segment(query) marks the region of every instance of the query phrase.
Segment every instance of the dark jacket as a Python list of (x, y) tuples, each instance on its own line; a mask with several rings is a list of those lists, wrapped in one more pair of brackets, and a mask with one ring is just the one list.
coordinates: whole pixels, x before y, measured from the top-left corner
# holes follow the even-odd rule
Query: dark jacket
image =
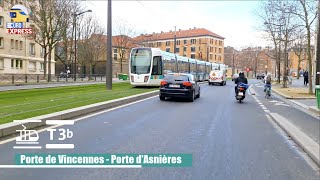
[(304, 78), (308, 78), (308, 71), (305, 71), (303, 74)]
[(243, 75), (239, 75), (239, 77), (235, 80), (235, 84), (238, 84), (242, 82), (243, 83), (248, 84), (248, 82), (247, 78)]

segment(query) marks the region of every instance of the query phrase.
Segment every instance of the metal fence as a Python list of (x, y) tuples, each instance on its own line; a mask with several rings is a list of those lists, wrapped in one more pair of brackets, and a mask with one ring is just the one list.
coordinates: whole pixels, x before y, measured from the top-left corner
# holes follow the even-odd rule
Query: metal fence
[(0, 74), (0, 85), (27, 84), (49, 83), (60, 82), (80, 82), (101, 81), (106, 81), (106, 77), (105, 74), (75, 74), (63, 74), (51, 75), (51, 80), (52, 81), (48, 82), (48, 75), (44, 76), (43, 74)]

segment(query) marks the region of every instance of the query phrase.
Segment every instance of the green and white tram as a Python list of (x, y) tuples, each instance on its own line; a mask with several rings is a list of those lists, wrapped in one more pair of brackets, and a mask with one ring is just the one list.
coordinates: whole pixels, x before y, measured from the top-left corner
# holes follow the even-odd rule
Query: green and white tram
[(164, 77), (165, 74), (175, 72), (184, 73), (188, 73), (192, 74), (196, 77), (198, 81), (208, 80), (209, 74), (211, 70), (220, 68), (221, 66), (225, 67), (225, 65), (202, 61), (173, 54), (173, 53), (166, 52), (156, 48), (138, 47), (140, 48), (133, 48), (131, 51), (129, 63), (129, 76), (131, 85), (136, 86), (159, 86), (161, 81)]

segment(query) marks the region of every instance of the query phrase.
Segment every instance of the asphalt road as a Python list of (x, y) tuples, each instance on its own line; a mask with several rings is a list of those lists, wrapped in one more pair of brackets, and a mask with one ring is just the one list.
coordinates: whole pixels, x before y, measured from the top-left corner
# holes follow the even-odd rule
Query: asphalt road
[[(73, 180), (90, 179), (94, 180), (107, 179), (192, 179), (221, 179), (225, 180), (234, 179), (273, 179), (289, 180), (302, 179), (320, 179), (319, 175), (306, 161), (301, 154), (287, 139), (281, 132), (275, 128), (255, 100), (249, 94), (241, 105), (234, 98), (234, 86), (230, 80), (226, 86), (209, 86), (205, 84), (201, 86), (201, 97), (192, 103), (180, 100), (160, 101), (158, 97), (124, 107), (76, 122), (70, 129), (74, 132), (74, 137), (68, 141), (75, 144), (75, 150), (13, 150), (14, 142), (0, 144), (0, 164), (14, 164), (14, 154), (21, 153), (127, 153), (193, 153), (193, 166), (186, 168), (153, 168), (131, 169), (0, 169), (0, 180), (32, 180), (36, 179), (57, 180)], [(40, 134), (40, 144), (49, 143), (48, 133), (44, 132)]]

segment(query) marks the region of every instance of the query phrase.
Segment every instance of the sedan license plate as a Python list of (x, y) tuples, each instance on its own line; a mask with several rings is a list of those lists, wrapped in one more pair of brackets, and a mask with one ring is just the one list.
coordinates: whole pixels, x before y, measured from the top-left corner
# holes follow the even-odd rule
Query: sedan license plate
[(239, 92), (238, 94), (239, 96), (243, 96), (243, 92)]
[(176, 88), (180, 88), (180, 85), (172, 84), (170, 84), (169, 87)]

